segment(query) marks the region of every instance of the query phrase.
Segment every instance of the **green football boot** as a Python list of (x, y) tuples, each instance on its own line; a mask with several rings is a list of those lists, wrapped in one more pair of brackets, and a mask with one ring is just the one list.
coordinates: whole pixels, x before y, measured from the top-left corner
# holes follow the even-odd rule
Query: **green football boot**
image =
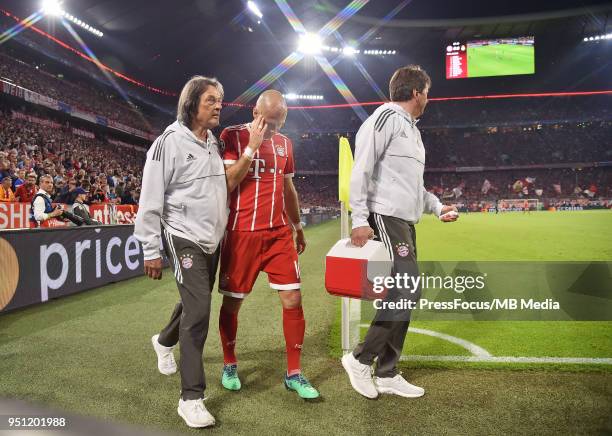
[(301, 373), (299, 373), (294, 375), (290, 376), (285, 375), (284, 383), (287, 390), (295, 391), (301, 398), (306, 399), (314, 399), (319, 397), (321, 395), (319, 393)]
[(241, 383), (237, 373), (237, 364), (230, 364), (228, 365), (224, 365), (223, 369), (222, 378), (222, 383), (223, 387), (229, 390), (236, 391), (241, 390)]

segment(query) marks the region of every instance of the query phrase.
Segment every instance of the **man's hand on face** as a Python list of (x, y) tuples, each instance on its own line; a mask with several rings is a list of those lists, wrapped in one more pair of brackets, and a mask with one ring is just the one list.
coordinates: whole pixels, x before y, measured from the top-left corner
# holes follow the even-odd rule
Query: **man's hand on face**
[(253, 121), (248, 127), (249, 135), (249, 140), (248, 147), (253, 150), (253, 152), (257, 151), (263, 141), (266, 128), (266, 124), (265, 120), (263, 116), (259, 115)]

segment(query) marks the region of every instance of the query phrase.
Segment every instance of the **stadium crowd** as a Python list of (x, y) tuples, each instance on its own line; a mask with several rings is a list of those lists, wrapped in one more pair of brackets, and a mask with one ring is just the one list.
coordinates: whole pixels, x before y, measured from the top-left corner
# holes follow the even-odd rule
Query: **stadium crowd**
[[(420, 120), (418, 126), (420, 130), (464, 127), (499, 127), (522, 126), (534, 124), (592, 123), (612, 120), (612, 111), (609, 104), (609, 95), (595, 95), (593, 96), (577, 96), (567, 97), (488, 99), (438, 101), (434, 98), (430, 99), (426, 111)], [(355, 133), (361, 125), (360, 118), (352, 108), (327, 108), (312, 110), (295, 110), (290, 112), (295, 116), (287, 120), (286, 130), (294, 134), (306, 131), (313, 133)], [(363, 106), (363, 110), (369, 115), (375, 110), (378, 104)], [(237, 116), (244, 117), (244, 113), (240, 112)]]
[(129, 103), (122, 99), (118, 94), (100, 86), (93, 84), (91, 79), (87, 82), (79, 80), (72, 76), (68, 81), (61, 72), (62, 68), (55, 67), (49, 64), (34, 65), (12, 57), (6, 53), (0, 53), (0, 78), (27, 89), (70, 105), (81, 110), (103, 116), (109, 119), (146, 132), (158, 132), (162, 125), (166, 117), (151, 117), (145, 114), (130, 101)]
[[(445, 201), (477, 201), (507, 198), (581, 198), (612, 197), (612, 175), (609, 168), (530, 168), (488, 171), (480, 169), (456, 172), (454, 166), (511, 165), (545, 163), (566, 163), (610, 160), (610, 147), (606, 144), (612, 128), (608, 125), (594, 129), (578, 126), (528, 131), (497, 133), (477, 132), (468, 134), (457, 132), (424, 133), (428, 156), (425, 179), (426, 187)], [(68, 122), (53, 128), (15, 117), (15, 113), (8, 111), (0, 114), (0, 180), (10, 177), (10, 191), (16, 200), (29, 202), (32, 194), (24, 196), (29, 176), (53, 175), (56, 188), (54, 201), (70, 204), (74, 201), (74, 189), (81, 187), (88, 191), (88, 203), (111, 202), (126, 204), (137, 204), (145, 149), (132, 149), (113, 144), (104, 138), (89, 138), (76, 134)], [(337, 207), (337, 196), (338, 134), (304, 134), (294, 139), (297, 173), (295, 181), (303, 207)], [(0, 187), (0, 197), (6, 201), (12, 198), (6, 189)]]
[[(505, 166), (612, 161), (612, 148), (609, 141), (612, 136), (612, 122), (598, 122), (594, 124), (586, 123), (572, 123), (541, 126), (517, 127), (501, 129), (422, 129), (423, 142), (427, 151), (426, 163), (427, 169), (438, 168), (450, 168), (468, 166)], [(340, 134), (315, 134), (310, 133), (293, 136), (296, 160), (301, 170), (320, 171), (335, 171), (338, 167), (338, 155), (337, 150)], [(349, 141), (354, 145), (354, 134), (348, 134)]]
[[(581, 169), (550, 169), (466, 172), (425, 172), (425, 187), (447, 203), (475, 203), (507, 199), (590, 200), (600, 198), (612, 198), (612, 171), (608, 168), (585, 168)], [(303, 207), (321, 206), (326, 207), (338, 207), (338, 190), (337, 175), (311, 175), (309, 176), (298, 176), (295, 181)]]
[[(145, 150), (112, 144), (108, 140), (86, 137), (79, 134), (68, 124), (43, 125), (24, 119), (14, 118), (15, 112), (0, 112), (0, 180), (11, 180), (7, 186), (16, 201), (29, 203), (37, 190), (36, 185), (40, 176), (47, 174), (53, 177), (55, 188), (53, 200), (60, 203), (72, 204), (76, 196), (74, 191), (80, 187), (88, 192), (88, 203), (100, 203), (111, 202), (119, 204), (137, 204), (140, 191), (140, 185)], [(11, 196), (6, 188), (0, 193), (1, 201), (10, 201)]]
[[(590, 168), (588, 163), (612, 161), (612, 112), (607, 104), (609, 96), (488, 99), (452, 101), (432, 101), (418, 125), (427, 151), (425, 182), (428, 188), (445, 201), (489, 201), (498, 198), (591, 198), (612, 196), (610, 167)], [(88, 137), (72, 127), (65, 117), (52, 122), (53, 127), (17, 117), (7, 105), (0, 115), (0, 180), (10, 178), (0, 183), (0, 200), (28, 201), (28, 192), (32, 191), (31, 176), (53, 175), (56, 189), (54, 200), (71, 204), (75, 197), (74, 190), (80, 187), (88, 191), (88, 202), (137, 204), (144, 157), (143, 150), (119, 146), (100, 135)], [(11, 49), (3, 48), (0, 54), (0, 78), (82, 109), (145, 131), (158, 131), (169, 123), (167, 115), (151, 111), (145, 116), (142, 110), (125, 102), (118, 93), (83, 74), (84, 69), (96, 75), (95, 66), (70, 54), (81, 73), (77, 73), (67, 64), (49, 60), (40, 63), (31, 52), (20, 52), (19, 59)], [(338, 144), (340, 136), (347, 136), (353, 146), (361, 120), (352, 108), (341, 109), (291, 110), (284, 130), (293, 141), (297, 172), (296, 183), (303, 207), (337, 207)], [(250, 120), (251, 109), (225, 108), (224, 126)], [(364, 106), (363, 110), (370, 114), (377, 106)], [(507, 168), (487, 171), (487, 167)]]

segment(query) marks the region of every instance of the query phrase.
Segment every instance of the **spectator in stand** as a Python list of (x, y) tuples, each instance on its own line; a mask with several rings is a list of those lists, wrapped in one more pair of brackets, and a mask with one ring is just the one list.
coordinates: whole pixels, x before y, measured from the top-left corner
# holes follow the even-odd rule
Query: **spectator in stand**
[(53, 183), (53, 178), (48, 175), (42, 175), (39, 180), (40, 188), (32, 201), (31, 207), (30, 218), (39, 225), (43, 222), (53, 218), (56, 218), (62, 215), (63, 211), (59, 206), (53, 208), (51, 196), (53, 193), (54, 188)]
[(17, 178), (14, 179), (13, 184), (13, 189), (14, 191), (21, 185), (25, 183), (26, 175), (26, 171), (23, 169), (19, 169), (17, 172)]
[(59, 203), (62, 203), (70, 205), (74, 203), (77, 195), (76, 192), (77, 188), (77, 184), (76, 179), (69, 179), (68, 184), (65, 186), (63, 188), (57, 196), (55, 200)]
[(122, 197), (121, 198), (121, 204), (128, 205), (135, 205), (137, 204), (134, 197), (133, 198), (132, 192), (130, 188), (126, 188)]
[(87, 198), (88, 192), (80, 187), (75, 189), (76, 198), (72, 207), (72, 213), (76, 215), (82, 219), (85, 225), (94, 225), (101, 224), (97, 221), (92, 219), (89, 210), (88, 206), (84, 204)]
[(125, 183), (124, 181), (120, 181), (115, 189), (116, 196), (119, 198), (123, 197), (124, 192), (125, 188)]
[(37, 178), (35, 174), (31, 172), (26, 178), (25, 183), (21, 185), (16, 189), (15, 193), (16, 201), (23, 203), (31, 203), (34, 196), (38, 190), (36, 183)]
[(63, 178), (61, 177), (55, 177), (54, 179), (55, 191), (54, 201), (56, 202), (60, 202), (59, 197), (66, 193), (68, 188), (67, 187)]
[(0, 163), (0, 180), (2, 180), (6, 177), (11, 177), (10, 165), (11, 165), (9, 160), (7, 159), (3, 159)]
[(12, 183), (12, 179), (10, 176), (6, 176), (1, 180), (0, 189), (0, 202), (15, 202), (15, 197), (13, 191), (11, 188)]
[(110, 187), (109, 189), (108, 196), (108, 200), (112, 203), (116, 203), (118, 199), (118, 198), (115, 192), (115, 188), (114, 187)]
[(106, 203), (108, 200), (104, 191), (102, 188), (98, 187), (95, 191), (93, 197), (91, 201), (91, 203)]

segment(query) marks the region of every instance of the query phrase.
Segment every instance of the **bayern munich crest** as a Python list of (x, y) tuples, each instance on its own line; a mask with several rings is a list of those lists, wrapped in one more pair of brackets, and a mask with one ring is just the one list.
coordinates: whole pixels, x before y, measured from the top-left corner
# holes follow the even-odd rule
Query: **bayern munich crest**
[(410, 254), (410, 250), (408, 244), (404, 243), (400, 243), (396, 245), (396, 249), (397, 253), (400, 257), (405, 257), (409, 255)]
[(189, 254), (181, 256), (180, 261), (181, 259), (181, 264), (184, 269), (190, 269), (193, 265), (193, 256)]
[(276, 148), (276, 151), (279, 156), (284, 157), (286, 153), (285, 154), (285, 150), (284, 146), (280, 145), (279, 144)]

